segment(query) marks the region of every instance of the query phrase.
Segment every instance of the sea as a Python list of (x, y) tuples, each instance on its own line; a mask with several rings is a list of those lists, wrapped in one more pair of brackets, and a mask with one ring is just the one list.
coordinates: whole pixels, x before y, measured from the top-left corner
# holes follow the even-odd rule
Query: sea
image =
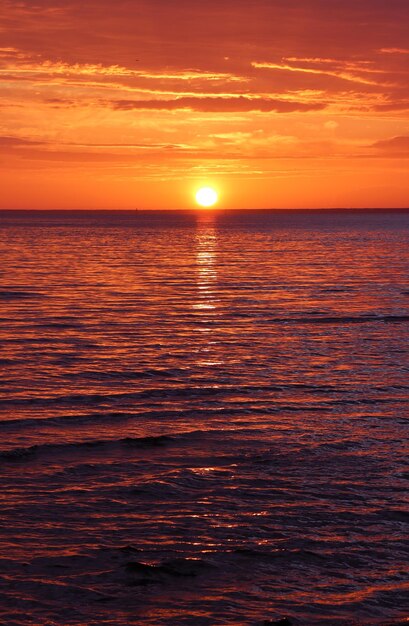
[(409, 384), (409, 210), (233, 211), (139, 211), (1, 211), (0, 216), (0, 509), (0, 624), (7, 626), (97, 626), (139, 624), (146, 626), (254, 626), (280, 623), (303, 626), (389, 625), (409, 623), (408, 442)]

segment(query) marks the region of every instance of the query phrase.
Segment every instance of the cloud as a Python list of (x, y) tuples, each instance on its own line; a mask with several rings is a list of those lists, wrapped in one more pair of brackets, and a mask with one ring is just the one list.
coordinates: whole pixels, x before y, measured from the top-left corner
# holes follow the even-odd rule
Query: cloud
[[(325, 64), (324, 68), (307, 66), (308, 67), (286, 63), (261, 62), (253, 61), (252, 66), (257, 69), (261, 69), (311, 74), (321, 76), (327, 76), (334, 77), (343, 81), (367, 85), (378, 85), (383, 84), (375, 80), (359, 75), (361, 73), (381, 74), (380, 70), (369, 69), (363, 65), (348, 63), (341, 64), (331, 59), (293, 59), (284, 59), (290, 61), (300, 61), (308, 64)], [(339, 67), (339, 69), (326, 69), (328, 63)]]
[(388, 112), (397, 112), (409, 110), (409, 101), (408, 99), (401, 101), (397, 98), (386, 102), (369, 107), (370, 108), (375, 111), (387, 113)]
[(31, 139), (21, 138), (13, 136), (0, 136), (0, 149), (5, 148), (18, 148), (28, 146), (39, 145), (44, 143), (44, 142)]
[[(90, 77), (94, 79), (99, 77), (120, 78), (140, 78), (157, 80), (186, 81), (203, 81), (246, 82), (248, 78), (225, 72), (214, 72), (195, 69), (169, 70), (140, 70), (117, 65), (112, 65), (80, 63), (53, 62), (49, 60), (39, 62), (16, 49), (11, 49), (3, 61), (1, 72), (15, 73), (23, 78), (27, 78), (39, 76), (43, 79), (47, 76), (63, 76), (67, 78), (73, 76), (77, 79), (81, 77)], [(0, 58), (2, 57), (1, 50), (7, 49), (0, 49)]]
[[(141, 0), (136, 4), (128, 0), (117, 0), (114, 12), (110, 1), (51, 0), (16, 2), (9, 0), (0, 0), (0, 20), (4, 25), (0, 55), (0, 78), (17, 86), (40, 84), (41, 91), (69, 87), (68, 101), (76, 100), (74, 95), (98, 89), (123, 91), (124, 100), (127, 91), (140, 92), (169, 91), (169, 98), (187, 96), (189, 92), (230, 95), (241, 93), (245, 96), (279, 100), (290, 91), (318, 89), (323, 92), (323, 100), (341, 104), (347, 110), (346, 99), (338, 97), (341, 92), (355, 93), (358, 84), (361, 90), (360, 100), (364, 109), (368, 94), (378, 92), (390, 97), (384, 112), (391, 110), (404, 84), (409, 6), (406, 0), (372, 0), (370, 11), (366, 0), (334, 0), (330, 3), (320, 0), (289, 0), (284, 4), (279, 0), (255, 0), (251, 3), (240, 0), (207, 0), (206, 5), (180, 0)], [(62, 98), (61, 93), (49, 93), (48, 98)]]
[(324, 123), (324, 128), (328, 130), (335, 130), (337, 129), (339, 125), (336, 121), (332, 120), (329, 120)]
[(409, 49), (403, 48), (384, 48), (380, 49), (381, 54), (382, 53), (391, 54), (401, 54), (405, 55), (409, 54)]
[(176, 110), (189, 109), (194, 111), (209, 112), (269, 112), (288, 113), (298, 111), (316, 111), (324, 109), (326, 105), (323, 103), (312, 103), (298, 102), (287, 100), (277, 100), (266, 98), (254, 98), (243, 96), (236, 97), (184, 97), (168, 100), (118, 100), (110, 102), (111, 107), (116, 110)]
[(409, 154), (409, 136), (398, 136), (392, 138), (375, 142), (371, 147), (375, 148), (384, 152), (398, 155), (401, 154)]

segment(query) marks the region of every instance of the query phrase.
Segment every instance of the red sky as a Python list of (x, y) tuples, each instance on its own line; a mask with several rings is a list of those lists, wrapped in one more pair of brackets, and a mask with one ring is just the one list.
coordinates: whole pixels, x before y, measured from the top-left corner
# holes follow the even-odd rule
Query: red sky
[(194, 206), (193, 194), (200, 185), (212, 185), (220, 192), (220, 207), (409, 207), (409, 0), (194, 0), (40, 0), (32, 1), (0, 0), (0, 207), (7, 208), (185, 208)]

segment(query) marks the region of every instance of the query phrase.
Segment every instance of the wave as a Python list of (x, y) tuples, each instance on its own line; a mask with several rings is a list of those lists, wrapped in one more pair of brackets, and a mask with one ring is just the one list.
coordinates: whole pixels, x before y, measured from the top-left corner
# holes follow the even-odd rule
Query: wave
[[(81, 426), (85, 424), (98, 424), (108, 422), (118, 423), (133, 420), (152, 420), (163, 419), (181, 420), (191, 418), (205, 417), (209, 418), (216, 417), (247, 415), (249, 411), (248, 407), (226, 407), (219, 406), (212, 407), (189, 409), (184, 410), (180, 409), (166, 409), (129, 412), (125, 411), (103, 412), (72, 414), (49, 417), (31, 417), (13, 418), (2, 422), (2, 429), (24, 429), (28, 426), (52, 426), (64, 428), (68, 426)], [(252, 407), (251, 413), (264, 415), (272, 411), (270, 409)]]
[(208, 387), (185, 387), (170, 389), (155, 388), (139, 391), (112, 393), (103, 394), (99, 393), (84, 394), (84, 393), (59, 396), (45, 397), (28, 397), (0, 400), (0, 406), (48, 406), (58, 404), (67, 404), (71, 405), (86, 404), (94, 404), (112, 402), (123, 400), (152, 399), (157, 398), (186, 397), (218, 395), (231, 392), (233, 388), (226, 388), (215, 386)]
[(0, 451), (0, 461), (24, 461), (40, 455), (58, 453), (63, 453), (75, 451), (81, 451), (93, 449), (111, 451), (118, 447), (129, 448), (149, 448), (167, 445), (177, 441), (194, 437), (204, 432), (200, 430), (195, 430), (186, 432), (169, 435), (165, 435), (134, 437), (126, 437), (119, 439), (95, 439), (76, 442), (52, 443), (39, 444), (25, 447), (21, 447)]
[(158, 378), (173, 378), (181, 374), (183, 374), (184, 370), (175, 368), (171, 369), (149, 369), (138, 371), (108, 371), (106, 370), (102, 371), (84, 370), (79, 372), (69, 373), (65, 374), (67, 378), (75, 378), (95, 380), (99, 381), (110, 380), (131, 380)]
[[(195, 398), (193, 397), (224, 395), (239, 392), (248, 395), (255, 393), (293, 391), (291, 390), (306, 390), (325, 393), (330, 392), (347, 393), (351, 390), (347, 387), (343, 388), (335, 385), (318, 385), (298, 383), (291, 383), (260, 385), (238, 385), (227, 384), (223, 385), (219, 384), (196, 385), (170, 388), (164, 388), (158, 387), (135, 391), (112, 393), (92, 393), (88, 394), (84, 393), (45, 397), (25, 397), (0, 400), (0, 406), (22, 406), (26, 405), (31, 406), (41, 405), (68, 404), (72, 405), (111, 402), (126, 400), (184, 397)], [(81, 379), (81, 372), (77, 376)], [(96, 380), (100, 375), (95, 375)]]
[(169, 577), (195, 577), (215, 569), (216, 566), (212, 562), (196, 558), (174, 558), (162, 562), (158, 564), (151, 564), (138, 561), (129, 561), (125, 563), (125, 569), (128, 575), (132, 576), (132, 583), (142, 585), (164, 582)]
[[(206, 397), (215, 397), (224, 398), (238, 393), (243, 396), (248, 396), (251, 401), (258, 394), (269, 394), (273, 392), (308, 392), (315, 395), (324, 394), (339, 394), (344, 396), (354, 392), (354, 388), (347, 384), (343, 386), (326, 384), (320, 385), (301, 383), (293, 383), (253, 385), (211, 384), (209, 380), (208, 385), (193, 385), (177, 387), (154, 387), (137, 391), (131, 391), (112, 393), (81, 393), (65, 395), (24, 397), (7, 398), (0, 400), (0, 407), (46, 407), (62, 405), (76, 406), (113, 405), (126, 401), (186, 398), (192, 400), (196, 400)], [(305, 403), (301, 405), (289, 402), (285, 405), (286, 397), (268, 398), (269, 407), (263, 407), (262, 412), (267, 413), (274, 413), (278, 410), (295, 411), (320, 411), (334, 405), (355, 404), (386, 404), (396, 402), (402, 403), (408, 401), (402, 397), (367, 397), (372, 393), (385, 392), (404, 391), (408, 389), (408, 385), (395, 384), (388, 386), (369, 386), (356, 397), (350, 398), (346, 397), (329, 399), (325, 398), (319, 399), (316, 405)], [(82, 416), (65, 416), (74, 419), (111, 419), (127, 419), (136, 416), (147, 416), (152, 415), (151, 411), (137, 413), (138, 412), (100, 412)], [(226, 406), (227, 411), (242, 410), (236, 406), (232, 407)], [(91, 377), (98, 381), (100, 374), (96, 373)], [(6, 423), (11, 424), (21, 420), (10, 419)], [(157, 414), (166, 416), (167, 408)], [(257, 407), (251, 406), (251, 412), (257, 412)], [(81, 371), (74, 376), (82, 379)], [(244, 408), (246, 401), (237, 402)], [(211, 407), (206, 407), (205, 411), (213, 411)], [(189, 412), (194, 413), (202, 409), (196, 409)], [(169, 375), (173, 376), (174, 372), (169, 371)], [(129, 374), (124, 372), (125, 379)], [(43, 418), (59, 420), (59, 418)], [(114, 374), (120, 376), (120, 372)], [(223, 410), (217, 407), (217, 411)], [(112, 375), (108, 372), (107, 377)]]
[(361, 324), (374, 322), (395, 323), (402, 323), (409, 322), (409, 315), (371, 315), (346, 316), (322, 316), (318, 315), (313, 317), (306, 316), (294, 317), (282, 317), (266, 318), (257, 322), (265, 324), (269, 323), (286, 324)]
[(14, 300), (33, 299), (44, 298), (48, 296), (42, 292), (24, 289), (20, 289), (16, 287), (17, 288), (0, 289), (0, 300), (8, 301)]

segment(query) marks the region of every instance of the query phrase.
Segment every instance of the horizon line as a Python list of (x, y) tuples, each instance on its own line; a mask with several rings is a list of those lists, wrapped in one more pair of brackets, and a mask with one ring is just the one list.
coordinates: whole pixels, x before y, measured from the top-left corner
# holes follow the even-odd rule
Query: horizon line
[(0, 208), (0, 212), (5, 213), (55, 213), (59, 212), (76, 213), (177, 213), (196, 213), (200, 214), (213, 213), (248, 212), (280, 212), (280, 213), (301, 211), (306, 213), (311, 212), (375, 212), (402, 212), (409, 211), (409, 206), (407, 207), (320, 207), (308, 208), (304, 207), (282, 208), (278, 207), (270, 208), (265, 207), (259, 208), (239, 208), (235, 209), (219, 208), (200, 209), (196, 208), (148, 209), (105, 209), (99, 208), (95, 209), (87, 208), (72, 208), (36, 209), (18, 208), (14, 209), (6, 208)]
[(386, 212), (395, 211), (409, 211), (409, 206), (405, 207), (316, 207), (312, 208), (306, 207), (293, 207), (289, 208), (275, 207), (243, 208), (219, 208), (215, 207), (209, 208), (176, 208), (162, 209), (156, 208), (152, 209), (138, 208), (46, 208), (42, 209), (38, 208), (0, 208), (0, 212), (125, 212), (129, 213), (144, 212), (189, 212), (200, 213), (229, 212), (246, 211), (250, 212), (273, 211), (285, 212), (296, 211), (314, 212), (357, 211), (382, 211)]

